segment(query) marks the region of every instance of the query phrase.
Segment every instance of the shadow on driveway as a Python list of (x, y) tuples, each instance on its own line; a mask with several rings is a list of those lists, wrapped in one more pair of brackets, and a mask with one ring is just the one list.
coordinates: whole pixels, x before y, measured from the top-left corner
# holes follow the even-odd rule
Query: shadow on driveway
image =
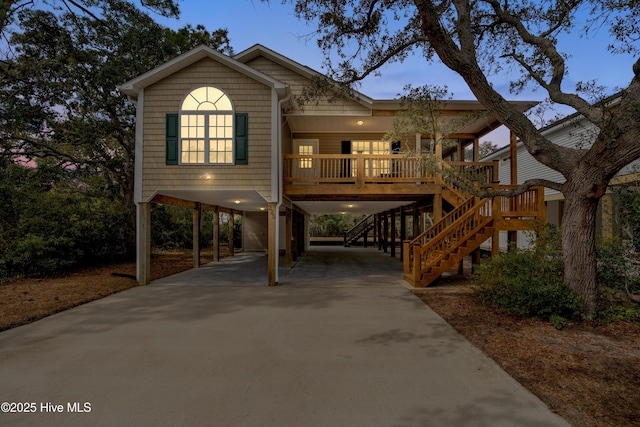
[[(0, 413), (0, 425), (96, 425), (339, 426), (567, 426), (563, 421), (401, 285), (401, 263), (373, 249), (341, 248), (334, 251), (312, 250), (292, 270), (281, 272), (281, 286), (266, 287), (266, 257), (259, 254), (241, 254), (226, 261), (158, 280), (147, 286), (134, 288), (27, 325), (0, 333), (0, 402), (36, 402), (36, 413)], [(90, 402), (90, 413), (69, 413), (67, 403)], [(63, 405), (63, 413), (52, 414), (39, 409), (46, 402)]]

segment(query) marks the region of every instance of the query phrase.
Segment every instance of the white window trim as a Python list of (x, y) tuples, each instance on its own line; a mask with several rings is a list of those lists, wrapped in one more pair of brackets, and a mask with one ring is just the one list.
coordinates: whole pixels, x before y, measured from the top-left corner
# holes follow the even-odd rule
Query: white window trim
[[(230, 96), (223, 90), (215, 86), (207, 85), (193, 88), (184, 96), (180, 104), (179, 117), (178, 115), (179, 154), (178, 164), (188, 166), (217, 165), (233, 165), (235, 157), (235, 106)], [(192, 162), (183, 162), (183, 151), (182, 120), (183, 115), (202, 115), (204, 118), (204, 163)], [(210, 117), (216, 115), (229, 115), (231, 120), (231, 158), (230, 162), (210, 162), (210, 145), (211, 139), (209, 136), (209, 121)], [(194, 91), (204, 88), (213, 88), (221, 92), (230, 102), (232, 110), (183, 110), (182, 108), (186, 99), (191, 96)], [(191, 138), (184, 138), (185, 141)], [(221, 138), (213, 138), (217, 140)]]

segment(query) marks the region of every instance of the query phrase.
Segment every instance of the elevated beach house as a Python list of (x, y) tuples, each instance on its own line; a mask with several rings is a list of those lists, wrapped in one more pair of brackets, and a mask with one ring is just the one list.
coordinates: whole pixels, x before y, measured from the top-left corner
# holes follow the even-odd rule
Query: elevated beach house
[[(217, 258), (219, 213), (243, 216), (242, 248), (246, 251), (264, 251), (269, 255), (265, 283), (271, 285), (278, 283), (278, 258), (284, 255), (286, 267), (308, 248), (308, 215), (345, 212), (368, 215), (345, 239), (349, 241), (371, 234), (380, 247), (403, 260), (404, 278), (415, 286), (426, 286), (466, 255), (479, 253), (480, 244), (500, 232), (531, 228), (534, 220), (544, 216), (543, 191), (537, 187), (514, 199), (480, 199), (467, 193), (468, 185), (502, 186), (517, 182), (517, 165), (511, 164), (511, 182), (499, 183), (497, 162), (478, 162), (478, 139), (501, 125), (477, 101), (442, 101), (436, 115), (444, 123), (466, 114), (473, 118), (446, 135), (418, 134), (402, 142), (383, 140), (402, 106), (397, 100), (375, 100), (357, 92), (341, 97), (328, 95), (301, 106), (298, 101), (304, 87), (321, 74), (259, 44), (231, 57), (202, 45), (120, 86), (137, 106), (135, 199), (138, 215), (138, 282), (148, 284), (150, 275), (151, 205), (155, 203), (174, 204), (192, 208), (194, 221), (194, 267), (199, 267), (199, 226), (203, 209), (214, 211), (214, 262)], [(454, 184), (443, 177), (452, 171), (461, 172), (467, 185)], [(523, 111), (536, 104), (522, 101), (513, 103)], [(515, 138), (511, 137), (511, 150), (516, 150)]]

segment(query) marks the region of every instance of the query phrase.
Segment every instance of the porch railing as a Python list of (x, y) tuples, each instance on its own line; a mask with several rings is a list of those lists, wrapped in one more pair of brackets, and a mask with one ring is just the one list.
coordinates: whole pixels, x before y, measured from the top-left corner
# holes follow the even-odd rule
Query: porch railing
[[(387, 155), (369, 154), (301, 155), (285, 154), (284, 158), (283, 172), (284, 184), (307, 183), (339, 183), (362, 184), (407, 183), (430, 184), (442, 183), (442, 178), (440, 174), (428, 169), (424, 156), (414, 155), (392, 154)], [(448, 163), (450, 167), (464, 172), (468, 179), (477, 179), (490, 182), (497, 173), (496, 165), (491, 162), (456, 162)]]

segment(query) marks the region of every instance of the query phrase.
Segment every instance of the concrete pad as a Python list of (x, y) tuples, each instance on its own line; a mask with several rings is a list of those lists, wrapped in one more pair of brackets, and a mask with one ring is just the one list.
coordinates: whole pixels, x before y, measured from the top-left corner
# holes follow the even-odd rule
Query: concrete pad
[[(0, 334), (0, 402), (35, 403), (36, 413), (0, 413), (0, 425), (112, 425), (317, 426), (564, 426), (568, 425), (397, 282), (401, 276), (399, 262), (373, 249), (315, 249), (282, 278), (282, 286), (241, 286), (236, 267), (228, 269), (229, 278), (211, 266), (153, 282)], [(261, 264), (261, 258), (248, 256), (234, 259), (249, 276)], [(70, 413), (69, 409), (85, 408), (84, 402), (90, 403), (90, 412)], [(347, 271), (367, 273), (363, 279), (346, 276)], [(45, 412), (62, 404), (63, 413)], [(208, 268), (208, 282), (202, 274)]]

